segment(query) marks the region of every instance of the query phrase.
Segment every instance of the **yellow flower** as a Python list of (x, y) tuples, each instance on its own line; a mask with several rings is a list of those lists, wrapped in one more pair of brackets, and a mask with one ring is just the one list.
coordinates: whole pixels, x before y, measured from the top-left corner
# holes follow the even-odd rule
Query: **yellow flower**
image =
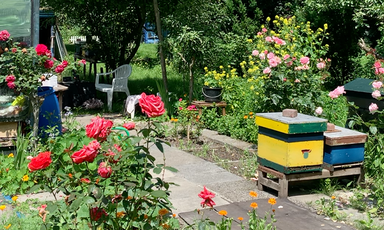
[(247, 39), (248, 44), (249, 43), (252, 43), (254, 41), (251, 39)]
[(267, 17), (266, 20), (268, 22), (272, 19), (269, 17)]
[(6, 229), (8, 229), (13, 225), (9, 224), (6, 226), (3, 227)]
[(337, 198), (334, 196), (331, 197), (332, 201), (333, 200)]
[(268, 201), (269, 204), (274, 205), (276, 204), (276, 199), (274, 198), (270, 198)]
[(161, 209), (160, 209), (158, 213), (160, 213), (158, 214), (162, 216), (168, 214), (169, 212), (167, 209), (163, 208)]
[(24, 175), (22, 178), (22, 182), (23, 181), (25, 182), (29, 180), (29, 176), (28, 175)]
[(248, 119), (248, 116), (246, 115), (242, 118), (247, 119)]
[[(248, 194), (252, 197), (256, 197), (259, 195), (254, 191), (252, 191)], [(251, 113), (252, 113), (252, 112), (251, 111)], [(251, 115), (251, 114), (250, 113), (250, 115)]]
[(17, 196), (13, 196), (12, 199), (15, 203), (18, 198)]
[(252, 202), (250, 205), (251, 208), (256, 209), (258, 206), (259, 205), (255, 202)]
[(14, 156), (13, 152), (12, 154), (11, 152), (8, 156), (8, 158), (13, 158)]
[(2, 211), (7, 207), (5, 205), (0, 205), (0, 210)]
[(324, 30), (327, 30), (328, 28), (328, 24), (326, 22), (324, 25)]

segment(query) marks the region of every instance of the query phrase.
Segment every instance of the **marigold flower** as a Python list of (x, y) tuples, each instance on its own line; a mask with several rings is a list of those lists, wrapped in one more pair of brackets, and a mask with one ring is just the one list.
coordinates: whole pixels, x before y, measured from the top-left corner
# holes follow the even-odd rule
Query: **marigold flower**
[(221, 210), (217, 213), (220, 215), (225, 216), (227, 215), (227, 211), (225, 210)]
[(174, 217), (174, 219), (177, 215), (175, 213), (171, 215)]
[(250, 205), (251, 208), (256, 209), (258, 206), (259, 205), (255, 202), (252, 202)]
[(169, 213), (169, 211), (167, 209), (163, 208), (158, 211), (159, 215), (163, 216)]
[(331, 197), (332, 201), (333, 200), (337, 198), (334, 196)]
[(28, 175), (24, 175), (22, 178), (22, 182), (23, 181), (25, 182), (29, 180), (29, 176)]
[(6, 210), (6, 206), (4, 205), (0, 205), (0, 209), (2, 212), (5, 208)]
[(8, 158), (13, 158), (14, 156), (13, 152), (12, 154), (11, 152), (8, 156)]
[(241, 221), (245, 220), (244, 219), (243, 217), (238, 217), (237, 219)]
[(254, 191), (250, 191), (249, 194), (251, 197), (256, 197), (259, 195)]
[(18, 198), (18, 196), (13, 196), (12, 199), (15, 203)]
[(73, 175), (70, 173), (68, 174), (69, 178), (73, 178)]
[(274, 205), (276, 204), (276, 199), (274, 198), (270, 198), (268, 201), (269, 204)]

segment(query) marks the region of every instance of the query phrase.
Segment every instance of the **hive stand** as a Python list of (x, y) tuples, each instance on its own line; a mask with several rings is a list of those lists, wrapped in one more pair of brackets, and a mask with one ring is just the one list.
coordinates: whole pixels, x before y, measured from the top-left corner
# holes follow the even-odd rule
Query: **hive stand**
[[(328, 178), (348, 176), (355, 175), (359, 175), (358, 183), (362, 182), (364, 177), (364, 173), (363, 166), (362, 162), (358, 163), (338, 165), (334, 165), (331, 167), (323, 167), (323, 171), (309, 172), (299, 173), (285, 174), (270, 168), (260, 165), (258, 167), (258, 190), (263, 191), (265, 187), (278, 191), (278, 198), (286, 198), (288, 195), (288, 186), (289, 182), (298, 181), (302, 181), (319, 179)], [(267, 174), (273, 175), (277, 179), (268, 178)]]
[(217, 107), (222, 108), (222, 115), (224, 116), (226, 114), (226, 110), (225, 109), (227, 105), (227, 103), (225, 101), (215, 102), (196, 101), (195, 102), (194, 100), (191, 104), (196, 106), (196, 107), (199, 111), (199, 115), (201, 118), (202, 112), (202, 108), (207, 107)]

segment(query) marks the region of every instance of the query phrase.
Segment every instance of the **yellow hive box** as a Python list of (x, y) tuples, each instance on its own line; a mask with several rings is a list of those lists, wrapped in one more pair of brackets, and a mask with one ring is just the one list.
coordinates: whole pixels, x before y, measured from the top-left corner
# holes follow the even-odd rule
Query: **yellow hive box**
[(259, 127), (258, 144), (258, 160), (260, 164), (274, 169), (287, 174), (295, 172), (314, 171), (320, 171), (323, 160), (324, 137), (323, 133), (327, 128), (327, 120), (299, 113), (297, 117), (283, 117), (281, 112), (279, 113), (260, 113), (256, 114), (256, 123)]

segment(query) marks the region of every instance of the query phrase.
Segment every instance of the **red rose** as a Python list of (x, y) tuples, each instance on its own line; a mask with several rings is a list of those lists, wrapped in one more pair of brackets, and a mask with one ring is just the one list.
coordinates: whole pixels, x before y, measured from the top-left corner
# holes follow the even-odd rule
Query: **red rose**
[(62, 63), (62, 65), (65, 69), (68, 65), (68, 63), (65, 59)]
[(14, 82), (8, 82), (7, 85), (10, 89), (12, 89), (16, 88), (16, 86)]
[(62, 73), (63, 72), (65, 67), (63, 65), (59, 65), (55, 68), (55, 72), (58, 73)]
[(8, 75), (6, 78), (6, 82), (14, 82), (16, 79), (14, 75)]
[(97, 221), (104, 216), (108, 216), (108, 215), (105, 210), (97, 207), (95, 207), (90, 210), (90, 214), (91, 220), (96, 221)]
[(98, 168), (98, 173), (101, 177), (105, 178), (109, 178), (111, 176), (112, 172), (112, 170), (111, 166), (107, 165), (106, 162), (101, 162)]
[(8, 31), (7, 30), (4, 30), (0, 31), (0, 41), (7, 41), (9, 39), (10, 35)]
[(42, 55), (46, 55), (47, 51), (49, 51), (47, 47), (48, 46), (46, 46), (43, 44), (38, 44), (35, 49), (37, 54), (37, 55), (41, 56)]
[(82, 178), (81, 177), (80, 182), (89, 184), (91, 181), (87, 178)]
[(44, 62), (44, 67), (47, 69), (51, 69), (53, 67), (54, 63), (52, 60), (46, 60), (45, 64)]
[(15, 48), (13, 48), (11, 49), (12, 53), (16, 53), (17, 51), (17, 49)]
[(139, 104), (143, 112), (147, 114), (148, 117), (157, 117), (162, 115), (165, 111), (164, 107), (164, 103), (162, 102), (160, 97), (153, 95), (146, 95), (144, 92), (143, 94), (142, 92), (141, 97), (139, 100)]
[(74, 163), (79, 164), (85, 161), (92, 163), (96, 157), (100, 148), (101, 147), (99, 142), (96, 140), (95, 140), (91, 142), (86, 146), (84, 145), (82, 149), (72, 154), (71, 159), (72, 159)]
[(86, 64), (86, 60), (84, 59), (80, 60), (77, 62), (82, 65), (85, 65)]
[(104, 119), (99, 117), (96, 117), (92, 119), (91, 123), (86, 126), (86, 135), (91, 138), (94, 138), (101, 142), (106, 140), (111, 131), (112, 125), (113, 127), (113, 122), (109, 120)]
[(129, 123), (124, 123), (123, 126), (125, 128), (128, 130), (133, 130), (135, 127), (135, 123), (133, 122), (127, 122)]
[(31, 172), (42, 169), (46, 168), (50, 165), (52, 161), (50, 156), (51, 152), (47, 151), (46, 152), (42, 152), (37, 155), (36, 157), (32, 158), (29, 164), (28, 163), (28, 167)]

